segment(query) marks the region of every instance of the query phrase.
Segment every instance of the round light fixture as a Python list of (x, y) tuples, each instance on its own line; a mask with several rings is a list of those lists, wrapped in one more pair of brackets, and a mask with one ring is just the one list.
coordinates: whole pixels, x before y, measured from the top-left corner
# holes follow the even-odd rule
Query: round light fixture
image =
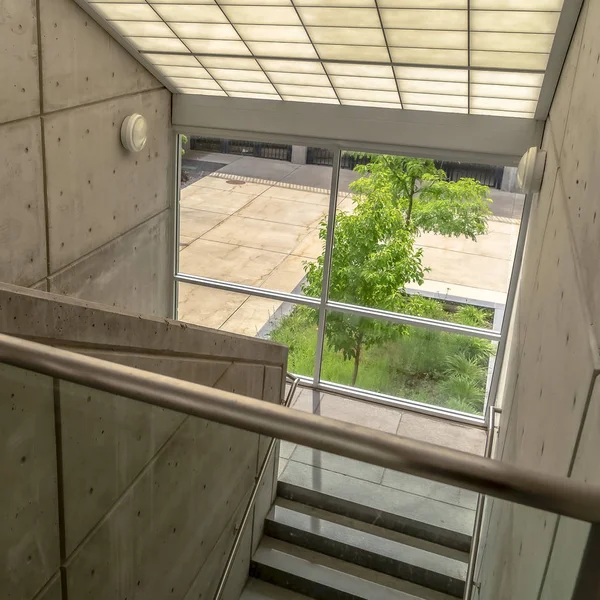
[(148, 127), (146, 119), (142, 115), (135, 113), (125, 118), (121, 127), (121, 141), (124, 148), (131, 152), (140, 152), (145, 146), (147, 141)]
[(539, 192), (541, 187), (545, 165), (546, 157), (546, 152), (536, 147), (531, 147), (523, 156), (520, 160), (517, 172), (517, 181), (519, 186), (524, 193), (535, 193)]

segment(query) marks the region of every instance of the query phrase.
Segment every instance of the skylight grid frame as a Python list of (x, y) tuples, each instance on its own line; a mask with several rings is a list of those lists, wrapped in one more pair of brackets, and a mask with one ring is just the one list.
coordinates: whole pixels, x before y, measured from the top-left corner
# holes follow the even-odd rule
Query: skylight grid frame
[[(417, 97), (417, 103), (404, 101), (401, 82), (396, 76), (379, 92), (388, 92), (391, 84), (396, 88), (397, 100), (385, 93), (369, 100), (359, 90), (365, 87), (360, 83), (349, 99), (348, 90), (336, 84), (327, 65), (336, 64), (398, 67), (402, 66), (467, 70), (467, 113), (543, 118), (547, 112), (577, 15), (581, 6), (581, 0), (542, 0), (532, 0), (526, 4), (515, 0), (349, 0), (338, 3), (328, 0), (144, 0), (75, 0), (113, 35), (173, 92), (210, 94), (291, 101), (331, 102), (334, 95), (339, 104), (357, 103), (375, 107), (400, 108), (465, 111), (463, 102), (455, 98), (446, 105), (440, 104), (437, 97)], [(308, 95), (300, 88), (292, 95), (283, 92), (260, 61), (280, 59), (316, 62), (329, 82), (330, 92)], [(217, 58), (254, 58), (271, 87), (249, 84), (245, 90), (213, 73), (202, 59)], [(536, 105), (529, 89), (499, 96), (509, 83), (505, 81), (495, 88), (472, 85), (477, 71), (494, 71), (505, 73), (551, 75), (548, 83), (541, 87)], [(173, 11), (177, 7), (194, 16), (190, 22), (209, 25), (228, 25), (233, 33), (216, 40), (214, 35), (184, 37)], [(166, 65), (156, 57), (162, 54), (192, 56), (217, 85), (201, 83), (208, 78), (199, 71), (186, 73), (191, 80), (187, 84), (180, 69), (164, 75)], [(346, 27), (370, 31), (367, 39), (340, 36), (336, 46), (334, 37), (312, 36), (317, 30), (344, 32)], [(266, 31), (279, 29), (275, 40), (255, 40), (261, 28)], [(258, 9), (273, 16), (262, 22), (252, 16)], [(299, 29), (288, 41), (281, 41), (286, 29)], [(451, 35), (465, 33), (464, 43)], [(254, 28), (254, 33), (246, 35), (242, 27)], [(208, 40), (205, 44), (193, 44), (195, 39)], [(307, 39), (303, 42), (298, 36), (301, 29)], [(102, 8), (105, 16), (97, 14), (95, 8)], [(295, 56), (295, 44), (303, 55)], [(277, 53), (278, 44), (285, 49)]]

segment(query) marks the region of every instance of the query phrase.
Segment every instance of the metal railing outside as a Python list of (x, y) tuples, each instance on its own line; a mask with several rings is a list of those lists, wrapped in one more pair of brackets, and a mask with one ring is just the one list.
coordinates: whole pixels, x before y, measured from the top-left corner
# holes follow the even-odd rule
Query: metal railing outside
[(6, 335), (0, 333), (0, 362), (179, 412), (276, 438), (474, 491), (527, 506), (592, 523), (572, 600), (595, 598), (600, 590), (600, 574), (597, 565), (600, 548), (600, 488), (564, 477), (548, 475), (470, 454), (295, 410), (201, 385), (156, 374)]

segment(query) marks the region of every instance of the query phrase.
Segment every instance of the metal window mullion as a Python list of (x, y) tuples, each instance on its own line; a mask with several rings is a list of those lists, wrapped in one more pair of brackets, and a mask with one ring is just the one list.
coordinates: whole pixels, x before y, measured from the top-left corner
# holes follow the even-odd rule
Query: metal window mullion
[(514, 310), (514, 307), (523, 258), (529, 220), (533, 198), (533, 194), (527, 193), (525, 197), (524, 205), (511, 273), (510, 281), (497, 351), (495, 357), (494, 367), (491, 380), (489, 393), (487, 396), (484, 408), (484, 413), (487, 417), (489, 413), (488, 406), (495, 406), (497, 398), (500, 377), (504, 361), (509, 330)]
[(374, 0), (381, 29), (383, 35), (386, 48), (391, 66), (392, 74), (395, 84), (398, 97), (400, 103), (400, 107), (403, 108), (403, 104), (399, 84), (398, 79), (395, 72), (393, 65), (393, 61), (385, 27), (384, 27), (379, 6), (377, 0)]
[(325, 339), (326, 314), (329, 295), (329, 288), (331, 277), (335, 224), (337, 206), (339, 183), (339, 178), (341, 163), (341, 149), (335, 148), (333, 155), (332, 174), (325, 249), (323, 267), (323, 274), (318, 326), (313, 383), (316, 385), (320, 382), (321, 370)]
[(173, 179), (172, 183), (173, 189), (173, 205), (172, 209), (173, 223), (173, 259), (172, 264), (173, 268), (172, 319), (178, 320), (178, 301), (179, 299), (177, 275), (179, 271), (179, 254), (180, 232), (180, 198), (181, 176), (181, 167), (182, 163), (181, 154), (181, 134), (175, 134), (175, 139)]

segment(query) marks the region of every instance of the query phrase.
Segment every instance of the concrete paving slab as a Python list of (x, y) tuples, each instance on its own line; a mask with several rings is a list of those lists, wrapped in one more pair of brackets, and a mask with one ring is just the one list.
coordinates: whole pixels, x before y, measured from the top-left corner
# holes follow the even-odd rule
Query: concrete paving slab
[(277, 252), (288, 253), (305, 237), (309, 228), (286, 224), (278, 224), (275, 228), (272, 223), (257, 220), (233, 216), (203, 236), (207, 239), (230, 243)]
[(328, 208), (329, 203), (329, 193), (325, 192), (314, 191), (313, 188), (301, 189), (296, 186), (292, 187), (289, 187), (274, 185), (264, 192), (263, 195), (269, 197), (274, 197), (286, 200), (315, 204)]
[[(429, 248), (436, 248), (445, 251), (453, 251), (472, 255), (502, 259), (508, 261), (512, 261), (516, 245), (516, 236), (513, 235), (513, 230), (509, 234), (491, 231), (485, 235), (479, 236), (476, 241), (462, 237), (451, 237), (430, 233), (423, 233), (417, 239), (417, 243), (422, 246)], [(518, 233), (518, 226), (514, 225), (514, 227)]]
[(474, 255), (432, 247), (423, 247), (423, 264), (430, 269), (427, 276), (434, 280), (501, 292), (506, 292), (508, 288), (510, 269), (510, 261), (502, 259)]
[(311, 259), (315, 259), (322, 255), (324, 245), (324, 241), (319, 238), (319, 229), (310, 229), (306, 235), (291, 252), (293, 255)]
[(483, 456), (486, 435), (484, 429), (466, 426), (444, 420), (408, 412), (404, 412), (396, 434), (411, 438)]
[(396, 409), (331, 394), (324, 393), (317, 411), (320, 415), (355, 424), (367, 426), (371, 428), (395, 434), (404, 414)]
[(296, 289), (305, 276), (304, 264), (308, 261), (306, 258), (292, 255), (288, 255), (272, 272), (262, 283), (261, 288), (269, 289), (291, 293)]
[(195, 188), (206, 188), (219, 189), (225, 191), (231, 191), (239, 193), (253, 194), (258, 195), (268, 190), (271, 186), (271, 182), (263, 183), (250, 182), (242, 178), (221, 176), (216, 175), (203, 178), (191, 185)]
[(202, 187), (195, 185), (185, 189), (193, 189), (181, 202), (182, 207), (192, 208), (202, 210), (227, 214), (231, 215), (243, 207), (257, 196), (254, 194), (247, 194), (217, 189)]
[(261, 195), (253, 200), (237, 213), (242, 217), (246, 217), (274, 222), (291, 224), (301, 226), (313, 226), (321, 220), (327, 213), (327, 208), (318, 204), (312, 204)]
[(179, 283), (179, 320), (211, 328), (219, 329), (231, 315), (249, 297), (245, 295), (188, 284)]
[(181, 272), (189, 274), (249, 285), (260, 285), (285, 258), (285, 254), (210, 240), (202, 238), (195, 241), (181, 252), (179, 268)]
[(252, 157), (241, 157), (240, 159), (223, 168), (218, 172), (226, 174), (232, 174), (242, 176), (246, 176), (274, 181), (281, 181), (294, 171), (298, 169), (298, 165), (294, 165), (288, 162), (269, 159), (264, 159)]
[(223, 213), (219, 213), (199, 210), (182, 206), (180, 209), (180, 237), (196, 239), (223, 221), (227, 217)]
[(221, 327), (223, 330), (248, 336), (255, 337), (263, 326), (281, 306), (282, 302), (262, 298), (250, 297), (225, 321)]

